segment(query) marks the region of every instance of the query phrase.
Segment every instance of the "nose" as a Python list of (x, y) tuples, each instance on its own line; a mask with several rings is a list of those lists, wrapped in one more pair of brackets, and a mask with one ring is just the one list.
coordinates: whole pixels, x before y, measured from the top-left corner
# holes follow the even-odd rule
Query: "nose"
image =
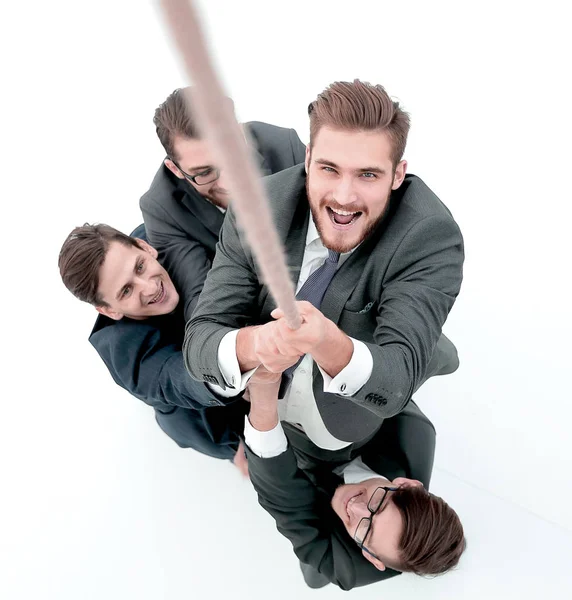
[(141, 278), (135, 283), (139, 288), (141, 297), (144, 302), (145, 303), (155, 296), (158, 290), (158, 286), (157, 282), (151, 279), (145, 279)]
[(354, 186), (353, 177), (344, 177), (339, 180), (338, 184), (334, 190), (334, 198), (339, 204), (344, 206), (349, 205), (357, 201), (358, 199)]
[(367, 500), (361, 494), (350, 506), (350, 510), (354, 515), (357, 521), (358, 520), (364, 517), (369, 517), (371, 514), (367, 506)]

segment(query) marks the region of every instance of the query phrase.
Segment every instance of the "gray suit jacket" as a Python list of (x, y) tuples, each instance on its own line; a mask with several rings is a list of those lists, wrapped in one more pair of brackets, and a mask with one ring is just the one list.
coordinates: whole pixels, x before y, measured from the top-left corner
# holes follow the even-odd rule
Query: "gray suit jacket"
[[(348, 335), (366, 343), (373, 356), (373, 371), (367, 383), (351, 398), (323, 392), (323, 381), (318, 368), (314, 368), (314, 393), (319, 411), (328, 430), (340, 440), (361, 441), (379, 428), (383, 420), (399, 413), (409, 401), (415, 391), (429, 376), (450, 372), (457, 367), (456, 352), (450, 352), (453, 365), (442, 352), (441, 329), (460, 289), (464, 256), (462, 235), (450, 212), (417, 176), (407, 175), (401, 187), (392, 193), (388, 210), (382, 223), (339, 268), (324, 297), (320, 310)], [(235, 217), (231, 212), (225, 221), (213, 266), (208, 276), (193, 319), (187, 324), (183, 350), (186, 367), (194, 378), (225, 386), (217, 361), (218, 346), (223, 336), (232, 329), (268, 322), (275, 304), (266, 287), (262, 284), (256, 262), (239, 238)], [(293, 282), (297, 281), (303, 257), (309, 214), (303, 164), (266, 178), (267, 188), (278, 233), (285, 246)]]
[[(185, 302), (184, 313), (186, 319), (190, 318), (215, 254), (215, 248), (224, 219), (224, 214), (195, 190), (187, 181), (177, 178), (162, 164), (149, 189), (141, 198), (140, 204), (149, 241), (159, 252), (159, 260), (169, 273)], [(291, 167), (304, 161), (305, 147), (294, 130), (258, 122), (250, 122), (245, 125), (254, 146), (253, 150), (262, 175), (269, 175)]]

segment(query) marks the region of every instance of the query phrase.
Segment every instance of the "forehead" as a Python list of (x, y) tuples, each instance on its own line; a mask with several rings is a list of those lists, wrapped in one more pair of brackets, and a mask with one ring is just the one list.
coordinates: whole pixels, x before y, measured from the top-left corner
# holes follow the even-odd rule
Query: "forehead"
[(213, 165), (213, 156), (206, 141), (199, 139), (193, 139), (177, 136), (174, 141), (174, 148), (177, 161), (181, 168), (186, 171), (190, 171), (199, 167), (209, 166)]
[(339, 130), (324, 126), (319, 131), (313, 141), (312, 150), (312, 160), (323, 159), (328, 160), (343, 168), (354, 169), (377, 166), (386, 167), (391, 164), (391, 144), (387, 133), (383, 131), (371, 131)]
[(127, 246), (119, 242), (113, 241), (110, 245), (104, 261), (99, 271), (99, 292), (106, 301), (114, 300), (116, 295), (125, 284), (129, 282), (133, 274), (134, 267), (138, 258), (144, 254), (143, 250), (137, 247)]

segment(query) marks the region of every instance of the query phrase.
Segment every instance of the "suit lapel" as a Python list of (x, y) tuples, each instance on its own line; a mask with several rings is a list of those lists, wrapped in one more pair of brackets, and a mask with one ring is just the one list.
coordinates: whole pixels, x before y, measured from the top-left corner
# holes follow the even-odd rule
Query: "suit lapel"
[(222, 212), (207, 200), (202, 197), (188, 182), (180, 180), (178, 184), (179, 190), (183, 192), (181, 200), (182, 204), (197, 218), (202, 225), (218, 238), (225, 216)]
[(339, 322), (342, 311), (350, 296), (353, 292), (360, 278), (363, 274), (369, 255), (369, 246), (364, 243), (360, 248), (356, 249), (337, 271), (324, 296), (321, 307), (321, 311), (325, 316), (336, 324)]
[(245, 132), (245, 136), (252, 155), (257, 165), (262, 176), (266, 176), (272, 174), (272, 170), (268, 164), (264, 155), (260, 150), (259, 145), (259, 140), (254, 130), (249, 123), (243, 125)]
[[(284, 241), (290, 275), (295, 289), (296, 288), (302, 264), (305, 249), (307, 232), (309, 223), (309, 218), (310, 212), (307, 206), (305, 208), (301, 201), (298, 206), (299, 210), (292, 222), (289, 230)], [(303, 202), (306, 202), (305, 197)]]

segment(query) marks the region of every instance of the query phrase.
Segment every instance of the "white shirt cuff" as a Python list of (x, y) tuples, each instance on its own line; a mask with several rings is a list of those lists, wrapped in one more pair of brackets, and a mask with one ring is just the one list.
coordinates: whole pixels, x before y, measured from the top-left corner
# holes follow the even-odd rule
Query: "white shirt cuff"
[(223, 397), (233, 397), (239, 394), (245, 389), (248, 382), (256, 370), (256, 368), (241, 374), (239, 363), (236, 354), (236, 340), (239, 329), (228, 332), (219, 343), (217, 355), (218, 366), (225, 381), (227, 387), (223, 388), (215, 384), (207, 384), (215, 393)]
[(280, 421), (277, 424), (272, 430), (266, 431), (258, 431), (252, 425), (246, 415), (244, 430), (245, 442), (253, 453), (262, 458), (270, 458), (278, 456), (287, 450), (288, 443)]
[(349, 337), (353, 344), (353, 353), (348, 365), (333, 378), (331, 377), (318, 365), (324, 381), (324, 392), (337, 394), (343, 396), (352, 396), (358, 392), (367, 382), (371, 376), (373, 368), (373, 358), (369, 349), (365, 343)]

